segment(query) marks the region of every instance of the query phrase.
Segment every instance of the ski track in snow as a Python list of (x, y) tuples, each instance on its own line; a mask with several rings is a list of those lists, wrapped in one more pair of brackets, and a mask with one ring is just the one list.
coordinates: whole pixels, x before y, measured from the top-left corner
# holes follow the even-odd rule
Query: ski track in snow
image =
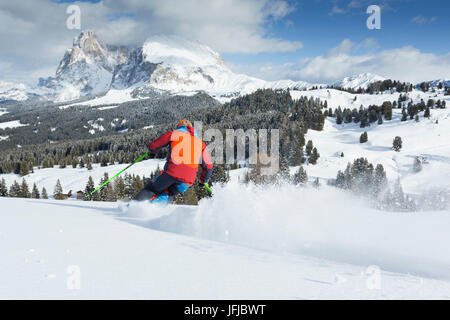
[(128, 222), (149, 228), (187, 235), (209, 240), (232, 243), (274, 252), (285, 252), (311, 256), (364, 266), (377, 265), (384, 270), (427, 277), (450, 280), (450, 258), (447, 253), (450, 237), (446, 231), (450, 226), (450, 212), (393, 213), (374, 210), (362, 200), (335, 189), (325, 186), (319, 191), (313, 188), (301, 189), (294, 187), (256, 189), (233, 184), (216, 191), (214, 199), (201, 201), (199, 206), (194, 208), (174, 207), (155, 210), (151, 210), (150, 216), (146, 216), (147, 207), (133, 209), (128, 212), (130, 219), (122, 218)]
[[(254, 190), (242, 191), (231, 185), (228, 191), (219, 191), (222, 195), (212, 201), (202, 201), (198, 207), (174, 206), (160, 207), (137, 204), (122, 213), (114, 203), (102, 203), (1, 198), (0, 202), (3, 209), (0, 215), (0, 248), (1, 254), (0, 298), (47, 298), (70, 299), (103, 298), (192, 299), (342, 299), (431, 298), (450, 299), (450, 282), (406, 273), (394, 273), (381, 267), (379, 282), (375, 281), (375, 288), (369, 285), (371, 272), (368, 265), (349, 264), (351, 253), (343, 257), (349, 261), (342, 263), (301, 254), (304, 248), (326, 252), (326, 244), (331, 245), (338, 233), (345, 236), (353, 227), (363, 225), (361, 221), (367, 219), (366, 215), (342, 229), (347, 220), (336, 224), (338, 218), (323, 221), (326, 214), (320, 206), (317, 213), (300, 210), (279, 210), (275, 216), (272, 211), (279, 201), (269, 201), (254, 208), (238, 208), (243, 198), (252, 194)], [(69, 266), (78, 266), (81, 277), (79, 290), (68, 290), (67, 283), (71, 275)], [(330, 249), (336, 249), (341, 244), (349, 245), (366, 230), (360, 230), (355, 234), (350, 234)], [(355, 217), (350, 214), (341, 215), (339, 211), (328, 212), (328, 216)], [(232, 203), (226, 200), (230, 192), (239, 199)], [(305, 198), (310, 198), (314, 189), (303, 193)], [(408, 217), (403, 216), (398, 223), (408, 222)], [(325, 240), (322, 249), (315, 245)], [(373, 237), (373, 232), (366, 237), (375, 241)], [(372, 217), (375, 226), (379, 221)], [(360, 247), (366, 246), (364, 239)], [(392, 228), (386, 233), (391, 236)], [(340, 231), (332, 232), (333, 227)], [(265, 200), (267, 193), (261, 195)]]

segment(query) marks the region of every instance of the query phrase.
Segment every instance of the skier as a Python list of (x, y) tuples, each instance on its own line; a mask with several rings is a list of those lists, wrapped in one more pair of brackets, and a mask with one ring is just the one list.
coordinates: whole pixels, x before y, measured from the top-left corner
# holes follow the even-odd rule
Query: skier
[(198, 138), (190, 121), (186, 120), (180, 120), (176, 126), (176, 130), (167, 132), (156, 139), (149, 144), (150, 153), (155, 153), (164, 147), (169, 146), (169, 150), (166, 163), (164, 169), (159, 176), (145, 186), (143, 190), (136, 195), (135, 200), (140, 201), (149, 201), (153, 203), (167, 203), (173, 200), (177, 194), (184, 194), (195, 181), (198, 169), (198, 165), (202, 165), (202, 172), (200, 176), (200, 184), (206, 184), (211, 176), (213, 165), (205, 144), (202, 140)]

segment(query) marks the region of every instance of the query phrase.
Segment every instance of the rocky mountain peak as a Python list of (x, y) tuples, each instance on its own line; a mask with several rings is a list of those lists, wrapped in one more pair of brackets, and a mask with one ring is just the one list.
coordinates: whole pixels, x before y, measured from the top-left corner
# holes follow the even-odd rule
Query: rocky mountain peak
[(110, 72), (112, 72), (114, 67), (113, 62), (108, 59), (109, 55), (109, 51), (107, 47), (101, 43), (93, 31), (89, 30), (81, 32), (78, 37), (74, 38), (72, 49), (68, 49), (59, 66), (56, 72), (56, 76), (57, 76), (64, 72), (69, 65), (79, 62), (93, 63), (97, 62)]
[(77, 49), (81, 50), (86, 54), (95, 56), (99, 56), (104, 55), (107, 50), (106, 46), (102, 45), (98, 38), (94, 32), (90, 30), (82, 31), (79, 36), (74, 39), (73, 44), (73, 49), (77, 48)]

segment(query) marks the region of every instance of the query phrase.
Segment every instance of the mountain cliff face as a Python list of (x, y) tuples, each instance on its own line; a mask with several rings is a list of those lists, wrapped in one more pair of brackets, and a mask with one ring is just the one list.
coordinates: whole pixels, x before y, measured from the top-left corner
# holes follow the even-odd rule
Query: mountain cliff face
[(91, 31), (84, 31), (74, 40), (72, 48), (67, 50), (57, 69), (55, 76), (44, 79), (40, 78), (38, 86), (44, 88), (54, 90), (58, 100), (68, 100), (75, 99), (83, 95), (90, 95), (108, 91), (110, 88), (112, 76), (117, 65), (128, 62), (130, 58), (130, 50), (124, 47), (112, 46), (108, 46), (101, 43), (95, 34)]
[(214, 96), (236, 95), (251, 92), (259, 88), (284, 88), (288, 87), (300, 89), (308, 88), (309, 84), (304, 82), (285, 81), (269, 82), (244, 75), (236, 74), (229, 69), (221, 56), (206, 45), (176, 37), (155, 36), (147, 40), (140, 48), (128, 48), (120, 46), (104, 45), (92, 31), (83, 31), (78, 37), (74, 39), (72, 48), (67, 50), (57, 69), (55, 76), (39, 80), (38, 87), (51, 93), (55, 101), (64, 101), (76, 99), (82, 96), (93, 95), (109, 91), (111, 89), (121, 90), (131, 88), (150, 88), (178, 93), (203, 90)]
[(128, 88), (135, 85), (141, 84), (145, 84), (150, 78), (152, 74), (156, 69), (158, 64), (146, 60), (142, 48), (138, 48), (130, 51), (126, 59), (116, 65), (112, 77), (111, 84), (111, 88), (116, 89), (123, 89)]

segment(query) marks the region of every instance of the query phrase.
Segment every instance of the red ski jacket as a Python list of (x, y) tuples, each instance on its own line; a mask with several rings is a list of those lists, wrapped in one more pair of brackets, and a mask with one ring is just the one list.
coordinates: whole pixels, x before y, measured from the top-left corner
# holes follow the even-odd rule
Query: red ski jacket
[(195, 180), (198, 169), (198, 165), (202, 165), (202, 171), (199, 182), (204, 183), (208, 182), (212, 172), (213, 166), (210, 156), (206, 148), (206, 144), (196, 136), (194, 129), (190, 126), (184, 126), (165, 133), (150, 143), (149, 147), (151, 152), (155, 153), (168, 145), (170, 148), (164, 170), (166, 173), (180, 181), (192, 184)]

